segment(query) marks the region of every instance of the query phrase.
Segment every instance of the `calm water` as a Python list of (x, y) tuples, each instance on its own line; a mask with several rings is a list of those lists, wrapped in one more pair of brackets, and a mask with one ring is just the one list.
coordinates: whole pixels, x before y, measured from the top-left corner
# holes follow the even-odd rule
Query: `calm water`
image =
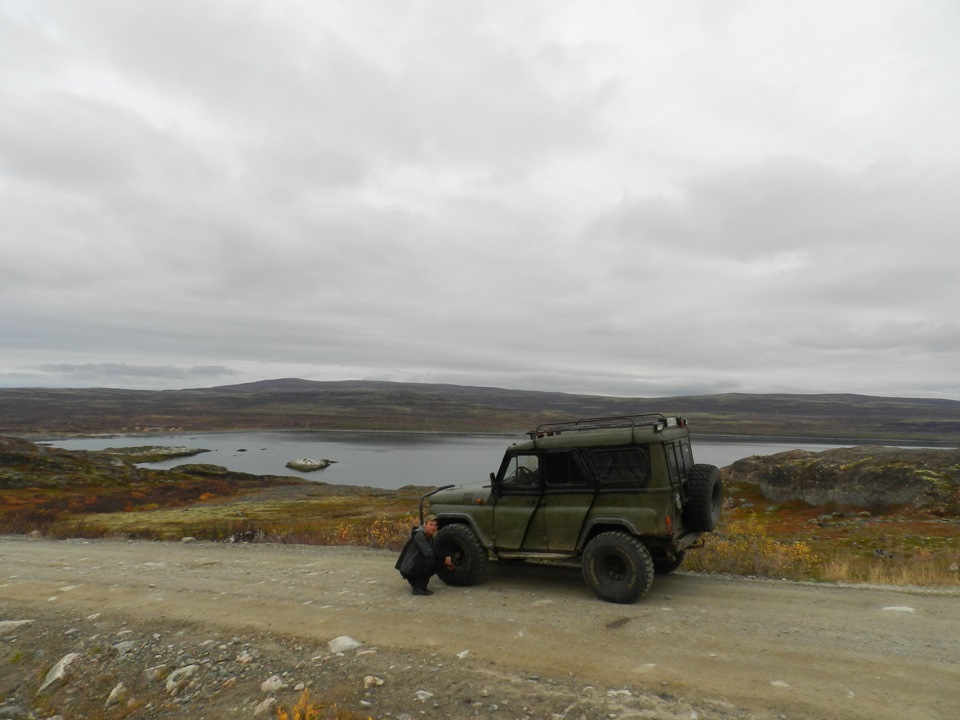
[[(178, 458), (143, 466), (164, 469), (187, 463), (209, 463), (252, 474), (292, 475), (329, 483), (394, 489), (407, 485), (432, 486), (481, 482), (498, 469), (504, 449), (512, 443), (524, 440), (525, 436), (476, 436), (402, 433), (308, 432), (285, 431), (281, 432), (239, 432), (122, 436), (107, 438), (86, 438), (49, 441), (50, 445), (71, 450), (100, 450), (105, 448), (151, 445), (203, 448), (209, 451), (189, 458)], [(694, 439), (694, 460), (723, 467), (739, 459), (753, 455), (766, 455), (799, 448), (818, 451), (841, 446), (822, 444), (775, 444), (771, 443), (707, 442)], [(287, 468), (284, 463), (301, 458), (326, 458), (337, 462), (324, 470), (304, 474)]]

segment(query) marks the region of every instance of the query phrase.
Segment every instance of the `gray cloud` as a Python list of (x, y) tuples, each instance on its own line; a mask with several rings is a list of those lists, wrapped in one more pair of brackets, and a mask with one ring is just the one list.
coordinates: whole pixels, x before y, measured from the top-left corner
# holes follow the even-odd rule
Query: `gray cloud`
[(39, 0), (0, 7), (0, 303), (0, 385), (69, 383), (160, 388), (286, 376), (434, 381), (626, 395), (659, 395), (734, 391), (851, 392), (958, 397), (955, 244), (960, 228), (960, 153), (953, 139), (960, 106), (955, 6), (945, 2), (786, 7), (705, 3), (662, 7), (612, 1), (601, 14), (579, 3), (373, 5), (173, 2), (143, 6), (95, 0), (81, 5)]

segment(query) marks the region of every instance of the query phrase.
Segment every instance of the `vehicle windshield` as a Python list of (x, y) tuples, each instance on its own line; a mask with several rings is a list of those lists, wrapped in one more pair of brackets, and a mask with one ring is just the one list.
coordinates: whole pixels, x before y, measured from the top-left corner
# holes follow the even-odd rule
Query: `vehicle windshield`
[(520, 454), (510, 458), (503, 475), (503, 485), (513, 487), (535, 486), (539, 484), (540, 469), (538, 456), (534, 454)]

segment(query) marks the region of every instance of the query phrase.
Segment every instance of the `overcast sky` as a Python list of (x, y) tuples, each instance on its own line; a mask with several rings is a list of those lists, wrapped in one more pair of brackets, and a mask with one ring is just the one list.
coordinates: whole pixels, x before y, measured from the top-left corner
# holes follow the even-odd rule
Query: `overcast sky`
[(960, 2), (930, 1), (476, 2), (424, 1), (0, 0), (0, 386), (204, 387), (283, 377), (441, 382), (620, 396), (660, 396), (732, 392), (838, 392), (960, 399)]

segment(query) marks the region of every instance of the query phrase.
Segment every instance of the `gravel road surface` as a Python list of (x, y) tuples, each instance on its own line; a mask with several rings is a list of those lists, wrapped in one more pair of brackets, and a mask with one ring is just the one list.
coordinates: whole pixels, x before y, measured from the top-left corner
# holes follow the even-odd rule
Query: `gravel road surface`
[[(649, 595), (634, 605), (614, 605), (597, 600), (574, 569), (493, 565), (480, 586), (449, 588), (435, 578), (432, 597), (414, 597), (393, 568), (395, 553), (359, 548), (244, 544), (65, 541), (0, 537), (0, 621), (34, 620), (3, 636), (1, 661), (47, 641), (52, 647), (32, 653), (49, 667), (70, 647), (68, 631), (87, 638), (118, 631), (168, 637), (175, 627), (180, 644), (259, 638), (260, 651), (286, 655), (272, 659), (323, 695), (322, 669), (335, 667), (329, 658), (318, 658), (330, 640), (345, 635), (360, 642), (363, 655), (336, 670), (338, 685), (357, 685), (358, 693), (340, 699), (361, 717), (699, 718), (954, 719), (960, 716), (960, 593), (954, 591), (801, 584), (681, 573), (656, 579)], [(150, 704), (154, 711), (130, 717), (219, 717), (230, 702), (238, 717), (254, 717), (255, 696), (233, 697), (219, 691), (194, 700), (193, 710)], [(34, 688), (12, 661), (3, 663), (0, 676), (8, 701)], [(75, 697), (62, 717), (87, 717)], [(384, 679), (382, 687), (364, 688), (364, 676)], [(60, 699), (54, 695), (44, 700), (52, 715)], [(288, 703), (297, 696), (290, 687), (282, 700)], [(415, 692), (429, 686), (429, 698)]]

